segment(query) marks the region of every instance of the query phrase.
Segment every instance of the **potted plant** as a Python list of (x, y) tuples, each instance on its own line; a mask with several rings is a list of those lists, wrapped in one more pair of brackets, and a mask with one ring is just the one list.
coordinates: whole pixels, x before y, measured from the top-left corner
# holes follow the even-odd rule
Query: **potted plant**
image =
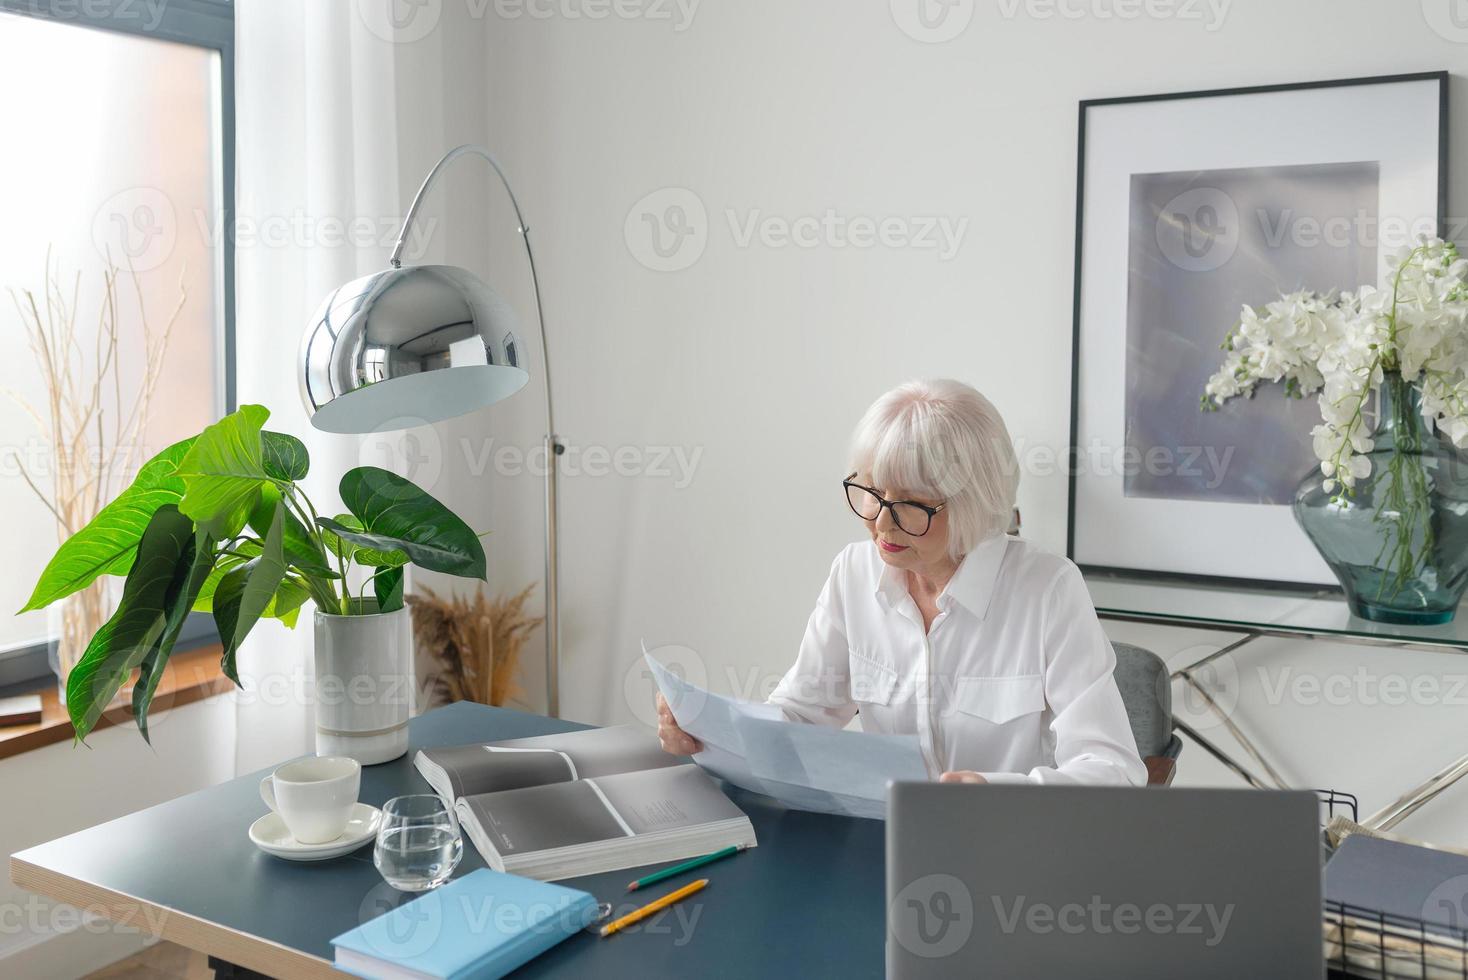
[[(350, 755), (365, 763), (386, 761), (406, 752), (406, 727), (412, 682), (403, 597), (404, 567), (410, 563), (447, 574), (484, 579), (487, 563), (478, 536), (456, 515), (414, 483), (380, 468), (365, 466), (347, 471), (339, 485), (346, 513), (322, 518), (299, 484), (309, 470), (309, 456), (301, 440), (262, 428), (270, 413), (262, 406), (247, 404), (194, 437), (167, 448), (143, 466), (132, 484), (59, 548), (22, 611), (41, 608), (86, 587), (103, 574), (127, 576), (116, 611), (92, 638), (67, 683), (67, 707), (79, 741), (84, 739), (133, 672), (132, 708), (139, 730), (148, 739), (147, 711), (188, 612), (211, 612), (219, 630), (223, 673), (238, 685), (236, 658), (240, 645), (260, 618), (276, 618), (293, 627), (306, 600), (315, 602), (318, 753)], [(360, 587), (352, 589), (354, 565), (362, 568)]]
[(1468, 264), (1452, 243), (1426, 238), (1393, 256), (1390, 288), (1365, 287), (1336, 295), (1299, 290), (1257, 309), (1247, 306), (1222, 345), (1226, 360), (1207, 384), (1200, 403), (1213, 411), (1230, 398), (1252, 394), (1259, 382), (1283, 382), (1288, 396), (1316, 396), (1323, 421), (1311, 431), (1320, 469), (1304, 476), (1292, 504), (1296, 519), (1341, 582), (1355, 614), (1374, 621), (1420, 625), (1450, 622), (1468, 583), (1468, 461), (1456, 450), (1468, 447)]

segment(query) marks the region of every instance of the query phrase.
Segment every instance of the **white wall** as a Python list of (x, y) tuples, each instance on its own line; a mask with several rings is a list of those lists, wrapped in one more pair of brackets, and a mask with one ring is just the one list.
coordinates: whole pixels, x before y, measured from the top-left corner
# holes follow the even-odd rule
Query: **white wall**
[[(607, 723), (633, 716), (622, 684), (642, 639), (697, 650), (715, 687), (755, 694), (787, 666), (832, 555), (858, 531), (837, 493), (848, 428), (875, 395), (910, 376), (953, 375), (976, 385), (998, 404), (1017, 440), (1062, 449), (1067, 443), (1077, 101), (1085, 98), (1467, 67), (1468, 47), (1435, 34), (1414, 2), (1233, 0), (1219, 26), (1206, 5), (1186, 6), (1202, 19), (1103, 19), (1111, 0), (1074, 0), (1082, 18), (1037, 17), (1044, 4), (974, 4), (970, 25), (948, 43), (923, 44), (899, 30), (888, 2), (746, 0), (697, 4), (691, 23), (567, 16), (592, 4), (535, 5), (483, 5), (490, 137), (516, 183), (536, 238), (547, 304), (561, 435), (575, 447), (677, 447), (702, 456), (688, 487), (656, 475), (563, 478), (564, 714)], [(969, 223), (956, 257), (911, 248), (739, 247), (727, 218), (821, 216), (829, 207), (845, 218), (939, 216)], [(671, 186), (691, 189), (707, 211), (705, 252), (684, 271), (652, 272), (630, 250), (623, 222), (643, 195)], [(505, 478), (492, 472), (477, 481), (495, 501), (491, 550), (505, 588), (539, 577), (539, 483), (531, 476)], [(1027, 537), (1064, 549), (1066, 482), (1061, 472), (1027, 473), (1019, 490)], [(497, 437), (532, 445), (541, 430), (533, 397), (522, 396), (490, 413)], [(468, 480), (460, 445), (443, 447), (452, 483)], [(505, 251), (495, 282), (524, 277)], [(1455, 80), (1457, 134), (1468, 104)], [(1463, 179), (1454, 175), (1453, 201), (1463, 200)]]

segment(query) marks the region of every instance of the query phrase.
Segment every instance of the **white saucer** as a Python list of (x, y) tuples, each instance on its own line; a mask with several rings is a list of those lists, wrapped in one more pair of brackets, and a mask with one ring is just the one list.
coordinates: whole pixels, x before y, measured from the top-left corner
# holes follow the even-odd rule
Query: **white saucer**
[(271, 811), (254, 822), (249, 829), (250, 840), (264, 852), (284, 859), (305, 862), (326, 860), (350, 853), (373, 839), (381, 821), (382, 813), (378, 808), (359, 802), (354, 805), (346, 828), (342, 834), (333, 840), (317, 844), (303, 844), (293, 838), (279, 814)]

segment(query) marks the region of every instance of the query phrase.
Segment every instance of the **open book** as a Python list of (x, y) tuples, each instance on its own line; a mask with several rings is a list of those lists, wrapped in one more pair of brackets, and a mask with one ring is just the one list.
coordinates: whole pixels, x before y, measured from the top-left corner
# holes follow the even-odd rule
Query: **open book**
[(751, 822), (697, 765), (681, 764), (661, 749), (655, 738), (637, 729), (623, 726), (480, 744), (420, 750), (413, 763), (441, 798), (455, 810), (466, 834), (492, 869), (547, 881), (693, 857), (734, 845), (756, 846)]

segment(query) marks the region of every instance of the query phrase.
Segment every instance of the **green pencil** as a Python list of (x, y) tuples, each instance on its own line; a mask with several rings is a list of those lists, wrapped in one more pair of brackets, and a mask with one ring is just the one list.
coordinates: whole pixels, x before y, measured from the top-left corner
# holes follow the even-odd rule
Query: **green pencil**
[(718, 851), (696, 858), (652, 874), (632, 882), (626, 887), (629, 892), (637, 890), (644, 886), (656, 883), (685, 872), (738, 853), (744, 849), (744, 845), (733, 845)]

